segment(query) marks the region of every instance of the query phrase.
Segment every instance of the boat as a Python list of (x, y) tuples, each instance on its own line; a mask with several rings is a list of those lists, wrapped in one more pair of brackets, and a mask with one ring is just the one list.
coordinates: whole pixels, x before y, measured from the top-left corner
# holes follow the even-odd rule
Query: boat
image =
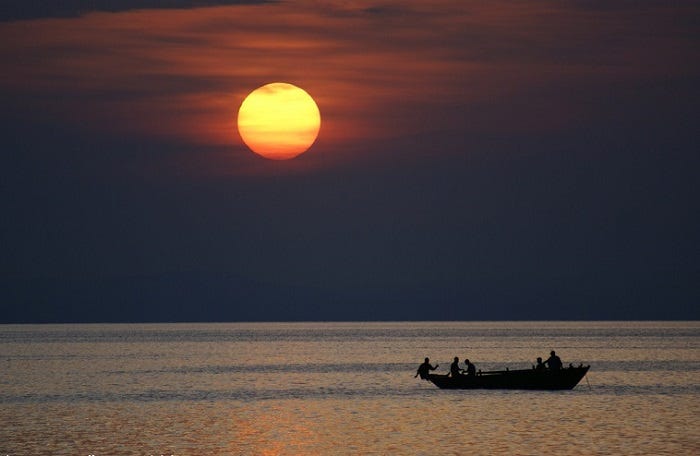
[(586, 374), (590, 367), (581, 365), (577, 367), (571, 366), (557, 370), (538, 370), (534, 369), (493, 371), (480, 371), (475, 375), (460, 375), (454, 378), (448, 374), (429, 374), (427, 379), (442, 389), (508, 389), (531, 390), (569, 390), (574, 388)]

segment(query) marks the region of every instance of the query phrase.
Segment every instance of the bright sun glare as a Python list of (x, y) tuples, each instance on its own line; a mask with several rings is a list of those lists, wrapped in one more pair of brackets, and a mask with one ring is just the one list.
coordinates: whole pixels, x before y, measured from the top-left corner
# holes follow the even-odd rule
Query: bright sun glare
[(321, 119), (319, 110), (313, 98), (304, 90), (291, 84), (277, 82), (268, 84), (256, 89), (247, 96), (241, 105), (238, 114), (238, 130), (243, 141), (252, 151), (268, 159), (281, 160), (291, 159), (307, 151), (315, 141), (319, 132)]

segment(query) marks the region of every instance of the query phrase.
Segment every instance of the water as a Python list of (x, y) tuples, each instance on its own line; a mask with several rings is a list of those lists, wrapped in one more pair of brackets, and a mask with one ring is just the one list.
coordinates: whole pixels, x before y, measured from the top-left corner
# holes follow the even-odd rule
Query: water
[[(167, 455), (492, 454), (700, 454), (700, 322), (481, 322), (477, 323), (319, 323), (0, 326), (0, 455)], [(415, 370), (426, 355), (445, 373), (453, 356), (468, 357), (481, 369), (525, 368), (554, 348), (565, 363), (591, 364), (591, 372), (572, 392), (494, 391), (444, 391), (414, 377)]]

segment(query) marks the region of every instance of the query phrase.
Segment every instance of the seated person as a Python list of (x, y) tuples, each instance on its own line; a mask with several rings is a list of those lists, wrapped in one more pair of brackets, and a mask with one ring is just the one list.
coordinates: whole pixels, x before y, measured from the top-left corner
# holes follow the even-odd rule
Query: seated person
[(430, 358), (426, 357), (423, 363), (420, 365), (414, 378), (420, 375), (420, 378), (423, 379), (427, 380), (429, 376), (429, 371), (437, 369), (438, 365), (434, 366), (434, 367), (430, 364), (429, 359)]
[(537, 359), (537, 363), (535, 367), (535, 370), (539, 371), (543, 371), (547, 368), (546, 367), (543, 362), (541, 357), (538, 357)]
[(476, 370), (475, 365), (471, 363), (469, 359), (465, 359), (465, 363), (467, 367), (466, 372), (467, 376), (475, 376), (476, 374)]

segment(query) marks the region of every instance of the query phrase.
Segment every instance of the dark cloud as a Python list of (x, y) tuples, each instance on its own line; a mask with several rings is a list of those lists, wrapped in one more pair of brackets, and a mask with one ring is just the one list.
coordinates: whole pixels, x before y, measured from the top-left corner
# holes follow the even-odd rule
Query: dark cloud
[(276, 3), (276, 0), (63, 0), (57, 1), (47, 0), (7, 0), (0, 7), (0, 21), (9, 21), (45, 18), (61, 18), (76, 17), (93, 12), (118, 12), (139, 9), (181, 9), (214, 6), (252, 4)]

